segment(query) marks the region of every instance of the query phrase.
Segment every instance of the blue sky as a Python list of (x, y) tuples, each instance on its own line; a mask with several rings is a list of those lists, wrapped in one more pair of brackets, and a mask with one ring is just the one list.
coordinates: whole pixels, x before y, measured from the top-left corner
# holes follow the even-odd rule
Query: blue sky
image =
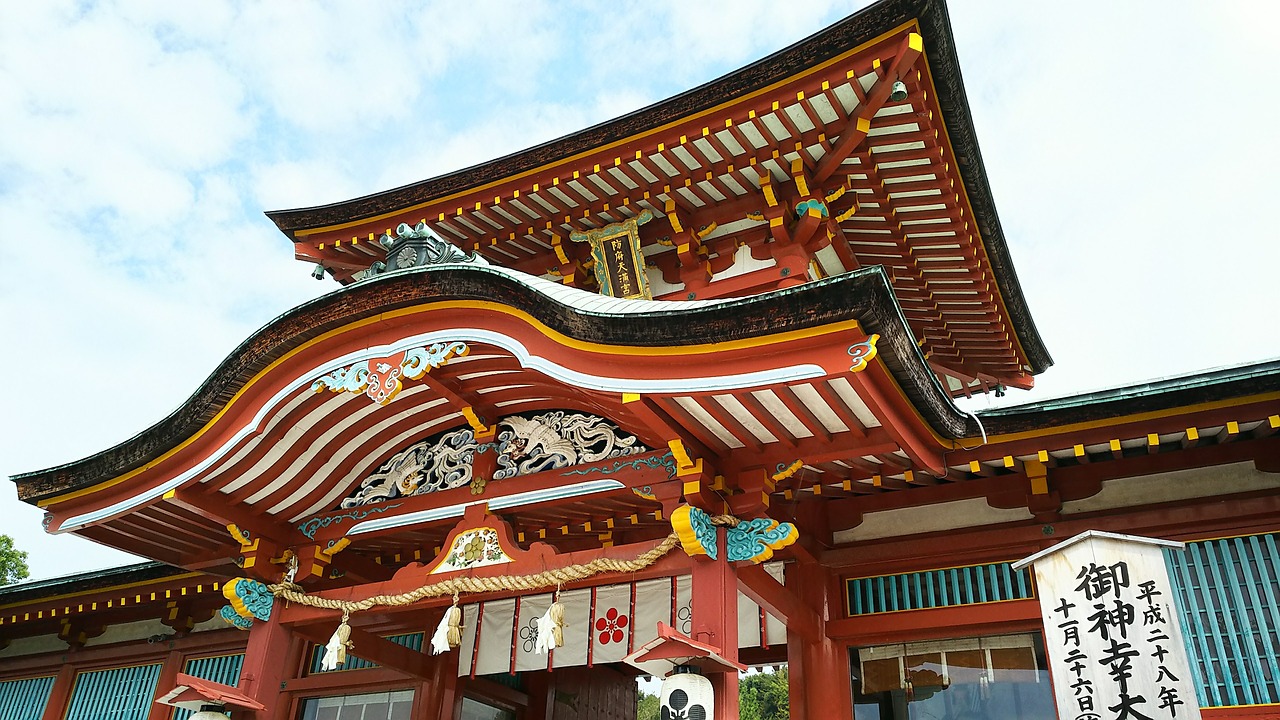
[[(242, 338), (288, 308), (336, 286), (314, 281), (261, 211), (341, 200), (444, 173), (562, 135), (674, 95), (798, 40), (862, 6), (825, 2), (589, 3), (176, 3), (0, 3), (0, 268), (0, 325), (10, 377), (0, 409), (0, 476), (67, 463), (126, 439), (174, 410)], [(1275, 25), (1273, 5), (1168, 3), (1163, 5), (952, 2), (951, 15), (966, 86), (996, 203), (1031, 308), (1056, 364), (1032, 393), (1011, 393), (1008, 400), (1027, 400), (1280, 355), (1280, 335), (1272, 303), (1280, 252), (1273, 220), (1280, 146), (1273, 128), (1280, 97), (1271, 76), (1278, 50), (1255, 30)], [(0, 490), (2, 527), (30, 552), (34, 576), (45, 577), (116, 564), (128, 558), (74, 538), (43, 536), (39, 511), (18, 502), (7, 481)]]

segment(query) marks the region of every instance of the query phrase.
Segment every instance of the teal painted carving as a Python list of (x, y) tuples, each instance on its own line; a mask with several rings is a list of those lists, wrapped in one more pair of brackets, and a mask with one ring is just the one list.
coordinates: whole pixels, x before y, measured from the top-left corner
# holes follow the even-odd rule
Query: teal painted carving
[(363, 392), (380, 405), (388, 404), (402, 389), (401, 378), (418, 379), (431, 369), (441, 367), (454, 357), (468, 355), (469, 349), (465, 342), (451, 341), (400, 351), (384, 357), (373, 358), (356, 362), (348, 368), (338, 368), (316, 380), (311, 386), (312, 392), (321, 392), (327, 389), (333, 392)]
[(219, 616), (228, 623), (240, 629), (250, 629), (253, 623), (251, 619), (241, 617), (231, 605), (224, 605), (219, 612)]
[(790, 523), (780, 523), (769, 518), (758, 518), (741, 522), (736, 526), (728, 529), (726, 535), (728, 561), (750, 561), (758, 563), (772, 557), (774, 551), (791, 544), (799, 536), (795, 526)]
[(298, 526), (299, 531), (309, 539), (314, 539), (315, 533), (321, 529), (332, 524), (339, 524), (346, 519), (359, 520), (376, 513), (381, 513), (400, 506), (400, 502), (388, 505), (374, 505), (356, 509), (345, 513), (317, 518), (313, 518)]
[(690, 507), (687, 517), (689, 526), (707, 556), (714, 560), (718, 558), (718, 549), (716, 528), (712, 523), (709, 515), (704, 511), (695, 507)]
[(818, 210), (822, 218), (829, 218), (829, 212), (825, 203), (815, 198), (811, 198), (798, 202), (795, 209), (797, 216), (804, 216), (810, 208)]
[(335, 392), (345, 391), (354, 393), (362, 391), (368, 384), (367, 380), (368, 372), (367, 362), (362, 361), (348, 368), (339, 368), (316, 380), (312, 386), (312, 391), (319, 392), (327, 388)]
[(594, 473), (611, 474), (625, 467), (629, 467), (638, 470), (646, 467), (667, 469), (668, 480), (676, 477), (677, 468), (672, 453), (669, 451), (660, 457), (650, 457), (627, 460), (621, 460), (611, 465), (567, 470), (561, 475), (586, 475)]
[(235, 585), (235, 593), (246, 609), (253, 617), (261, 621), (265, 622), (270, 620), (274, 597), (269, 588), (263, 583), (248, 579), (242, 578)]

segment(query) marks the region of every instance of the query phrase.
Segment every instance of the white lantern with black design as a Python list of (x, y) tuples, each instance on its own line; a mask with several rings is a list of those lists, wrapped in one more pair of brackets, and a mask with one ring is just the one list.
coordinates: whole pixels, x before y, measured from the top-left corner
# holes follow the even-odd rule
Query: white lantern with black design
[(226, 714), (223, 706), (219, 704), (202, 704), (200, 711), (195, 713), (189, 717), (189, 720), (229, 720)]
[(689, 665), (677, 665), (663, 681), (660, 692), (660, 720), (709, 720), (713, 717), (714, 703), (713, 687), (709, 679), (702, 675), (696, 666)]

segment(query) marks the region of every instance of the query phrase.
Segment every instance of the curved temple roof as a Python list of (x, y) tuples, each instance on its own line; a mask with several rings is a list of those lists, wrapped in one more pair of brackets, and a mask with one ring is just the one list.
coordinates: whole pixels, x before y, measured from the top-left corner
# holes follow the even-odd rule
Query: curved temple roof
[[(605, 418), (653, 449), (676, 443), (726, 473), (793, 463), (800, 452), (816, 462), (878, 454), (904, 465), (940, 466), (936, 439), (963, 436), (967, 422), (935, 379), (908, 331), (883, 269), (875, 267), (749, 298), (682, 302), (623, 300), (604, 297), (510, 270), (481, 264), (447, 264), (387, 273), (311, 301), (279, 317), (240, 345), (177, 411), (123, 444), (74, 463), (14, 477), (21, 499), (47, 507), (49, 532), (73, 532), (180, 566), (234, 555), (224, 526), (237, 523), (272, 528), (277, 537), (308, 536), (307, 518), (337, 511), (337, 504), (396, 452), (449, 428), (484, 426), (515, 414), (563, 410)], [(439, 354), (422, 377), (405, 372), (403, 390), (382, 405), (359, 392), (341, 392), (345, 370), (417, 349), (420, 357), (454, 344), (460, 355)], [(599, 499), (582, 500), (576, 510), (588, 519), (604, 513), (634, 515), (641, 500), (614, 482)], [(529, 486), (504, 482), (483, 497), (491, 502)], [(438, 497), (445, 504), (467, 499), (461, 487)]]
[[(740, 340), (755, 346), (786, 342), (788, 333), (830, 327), (850, 328), (837, 343), (846, 346), (863, 333), (880, 335), (879, 357), (934, 431), (948, 439), (966, 435), (966, 420), (933, 378), (905, 328), (882, 268), (874, 267), (785, 290), (741, 299), (677, 302), (625, 300), (604, 297), (499, 267), (453, 264), (390, 273), (333, 292), (281, 315), (241, 344), (182, 406), (161, 421), (118, 446), (73, 463), (15, 476), (23, 501), (39, 502), (91, 486), (154, 462), (216, 420), (247, 385), (314, 340), (418, 307), (440, 306), (454, 311), (459, 300), (490, 303), (528, 318), (533, 327), (596, 347), (685, 348), (711, 355), (727, 354)], [(688, 374), (688, 368), (668, 364), (652, 380), (582, 376), (555, 362), (543, 363), (531, 352), (518, 353), (520, 362), (563, 382), (596, 382), (590, 390), (616, 394), (649, 386), (652, 392), (676, 394), (684, 382), (688, 392), (705, 393), (797, 380), (777, 375), (778, 366), (771, 362), (759, 364), (766, 372), (725, 378)], [(483, 329), (462, 326), (439, 330), (434, 335), (495, 339)], [(320, 374), (317, 366), (305, 380), (307, 387)], [(828, 369), (815, 366), (808, 372), (826, 375)]]
[[(287, 546), (318, 541), (315, 531), (355, 515), (337, 505), (379, 467), (411, 445), (453, 428), (474, 427), (516, 414), (564, 410), (603, 417), (654, 450), (643, 456), (661, 464), (663, 448), (675, 441), (727, 478), (761, 471), (782, 477), (802, 463), (814, 494), (833, 481), (847, 494), (876, 493), (1014, 469), (1048, 451), (1070, 463), (1073, 443), (1110, 438), (1110, 455), (1134, 433), (1164, 433), (1189, 404), (1216, 398), (1205, 419), (1250, 408), (1224, 438), (1250, 437), (1280, 429), (1280, 417), (1266, 418), (1265, 402), (1278, 396), (1273, 366), (1154, 386), (1150, 397), (1125, 392), (982, 414), (983, 429), (944, 393), (911, 336), (883, 269), (875, 267), (749, 298), (678, 303), (610, 299), (500, 267), (448, 264), (389, 273), (336, 291), (285, 313), (245, 341), (176, 412), (123, 444), (74, 463), (13, 477), (22, 500), (47, 507), (50, 532), (71, 532), (178, 566), (212, 569), (238, 552), (224, 526), (240, 523)], [(600, 517), (634, 517), (656, 506), (600, 466), (592, 497), (562, 496), (552, 503), (519, 504), (542, 488), (592, 485), (583, 473), (547, 473), (497, 482), (482, 500), (514, 508), (530, 533), (570, 522), (587, 529)], [(383, 502), (378, 533), (342, 524), (328, 540), (355, 539), (354, 553), (398, 552), (439, 543), (452, 517), (475, 498), (463, 486), (412, 500), (404, 510)], [(322, 378), (341, 386), (341, 370), (432, 344), (466, 343), (471, 353), (440, 361), (421, 378), (408, 373), (401, 393), (382, 405), (360, 392), (318, 392)], [(877, 352), (856, 360), (869, 343)], [(974, 442), (984, 430), (992, 445)]]
[[(794, 45), (714, 81), (628, 115), (492, 161), (402, 187), (324, 206), (268, 212), (268, 216), (294, 241), (298, 258), (323, 264), (344, 282), (382, 256), (381, 247), (365, 240), (401, 222), (428, 221), (442, 237), (532, 274), (571, 272), (575, 249), (558, 241), (565, 236), (625, 218), (640, 210), (686, 213), (685, 226), (714, 228), (701, 242), (710, 252), (713, 271), (743, 243), (770, 245), (768, 225), (742, 219), (766, 208), (758, 173), (769, 172), (780, 191), (792, 181), (801, 160), (812, 184), (832, 198), (832, 184), (851, 192), (831, 202), (833, 245), (841, 259), (822, 262), (828, 274), (880, 263), (890, 267), (895, 292), (916, 337), (923, 340), (936, 371), (953, 378), (975, 378), (1022, 387), (1052, 364), (1023, 297), (991, 194), (968, 108), (945, 3), (920, 0), (883, 0)], [(679, 289), (677, 251), (658, 247), (657, 229), (644, 236), (647, 260)], [(889, 83), (885, 72), (902, 72), (910, 97), (874, 110), (877, 76)], [(904, 56), (909, 31), (923, 36), (923, 58), (889, 66)], [(864, 129), (854, 117), (874, 112)], [(846, 148), (844, 137), (867, 139)]]

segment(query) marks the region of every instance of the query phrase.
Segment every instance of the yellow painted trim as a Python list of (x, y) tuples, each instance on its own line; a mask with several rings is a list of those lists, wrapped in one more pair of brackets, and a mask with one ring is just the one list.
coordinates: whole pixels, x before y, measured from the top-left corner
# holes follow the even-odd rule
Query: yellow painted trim
[[(1208, 411), (1270, 401), (1280, 400), (1280, 392), (1273, 392), (1239, 398), (1219, 400), (1168, 409), (1053, 427), (1003, 435), (993, 435), (988, 438), (988, 444), (995, 444), (1101, 428), (1130, 423), (1161, 419), (1184, 414)], [(963, 449), (957, 444), (955, 449)]]
[(682, 547), (688, 556), (706, 555), (707, 551), (700, 542), (689, 518), (693, 508), (688, 505), (681, 505), (671, 514), (671, 524), (680, 541)]
[(437, 310), (471, 309), (488, 310), (516, 317), (531, 325), (549, 339), (558, 344), (579, 350), (609, 355), (634, 356), (670, 356), (715, 354), (736, 350), (783, 344), (793, 341), (860, 329), (857, 321), (847, 321), (775, 335), (721, 342), (675, 347), (615, 346), (600, 345), (571, 338), (549, 328), (527, 312), (489, 301), (444, 301), (390, 311), (350, 323), (322, 334), (293, 349), (271, 363), (246, 382), (204, 426), (189, 438), (154, 460), (125, 474), (88, 487), (38, 501), (37, 506), (43, 508), (107, 489), (138, 475), (167, 460), (200, 438), (220, 420), (248, 390), (279, 366), (312, 347), (350, 331), (402, 317)]
[[(677, 467), (677, 477), (700, 476), (703, 471), (703, 465), (701, 457), (693, 460), (692, 466), (684, 467)], [(685, 481), (686, 485), (687, 486), (690, 481)]]
[(203, 574), (192, 572), (168, 577), (142, 581), (122, 585), (38, 598), (37, 600), (0, 605), (0, 610), (27, 605), (42, 605), (64, 599), (102, 593), (113, 594), (117, 591), (148, 585), (159, 584), (171, 581), (204, 576)]
[[(888, 31), (822, 63), (787, 77), (749, 94), (731, 99), (695, 114), (687, 115), (642, 133), (621, 138), (615, 142), (587, 149), (581, 152), (515, 175), (510, 175), (448, 195), (371, 217), (316, 228), (294, 231), (295, 240), (300, 241), (310, 236), (379, 221), (451, 201), (469, 194), (479, 193), (496, 186), (547, 172), (551, 168), (570, 165), (580, 158), (609, 151), (645, 138), (659, 135), (673, 127), (715, 114), (728, 107), (747, 103), (805, 75), (815, 75), (905, 30), (920, 31), (918, 20), (912, 19)], [(755, 118), (755, 111), (748, 111), (749, 118)], [(663, 150), (665, 144), (659, 144), (659, 151)], [(856, 82), (856, 77), (849, 80)], [(537, 192), (536, 184), (533, 191)]]

